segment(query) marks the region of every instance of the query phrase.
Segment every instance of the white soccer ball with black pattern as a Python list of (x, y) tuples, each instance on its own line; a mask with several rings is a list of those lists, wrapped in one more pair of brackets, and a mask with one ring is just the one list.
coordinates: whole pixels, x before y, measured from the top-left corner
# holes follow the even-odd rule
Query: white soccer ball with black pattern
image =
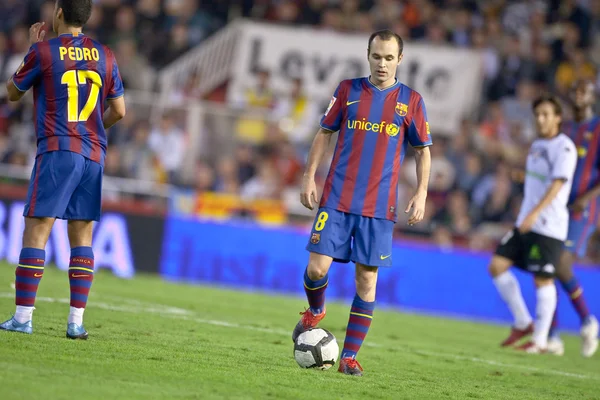
[(324, 370), (328, 369), (335, 364), (339, 353), (339, 347), (335, 337), (331, 332), (321, 328), (315, 328), (306, 331), (299, 335), (294, 346), (294, 357), (301, 368), (316, 368)]

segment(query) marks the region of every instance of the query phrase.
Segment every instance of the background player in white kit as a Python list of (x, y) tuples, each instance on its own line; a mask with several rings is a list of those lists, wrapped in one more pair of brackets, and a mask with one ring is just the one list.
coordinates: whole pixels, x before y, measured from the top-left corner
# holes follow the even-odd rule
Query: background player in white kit
[[(572, 140), (566, 135), (560, 132), (562, 109), (559, 100), (553, 96), (545, 95), (533, 101), (533, 109), (539, 138), (532, 143), (527, 159), (523, 201), (514, 229), (505, 235), (492, 258), (489, 268), (490, 273), (501, 296), (508, 306), (514, 318), (514, 324), (510, 336), (500, 345), (511, 346), (532, 333), (532, 340), (517, 348), (530, 353), (540, 353), (546, 351), (548, 334), (557, 302), (557, 293), (553, 281), (555, 269), (560, 257), (568, 231), (569, 215), (567, 205), (577, 160), (576, 148)], [(535, 325), (523, 299), (519, 284), (510, 269), (513, 265), (530, 272), (534, 274), (537, 298), (536, 311), (537, 318)]]

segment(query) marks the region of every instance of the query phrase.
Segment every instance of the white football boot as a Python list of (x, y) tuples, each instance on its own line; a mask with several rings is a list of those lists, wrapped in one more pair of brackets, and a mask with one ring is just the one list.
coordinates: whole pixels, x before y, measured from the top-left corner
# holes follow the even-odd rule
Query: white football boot
[(547, 353), (559, 356), (563, 356), (564, 354), (564, 343), (559, 336), (553, 336), (548, 339), (547, 349)]
[(582, 345), (581, 350), (582, 356), (586, 357), (590, 357), (594, 355), (598, 348), (599, 344), (598, 333), (599, 335), (599, 324), (597, 319), (592, 314), (588, 319), (582, 326), (580, 332), (582, 339)]

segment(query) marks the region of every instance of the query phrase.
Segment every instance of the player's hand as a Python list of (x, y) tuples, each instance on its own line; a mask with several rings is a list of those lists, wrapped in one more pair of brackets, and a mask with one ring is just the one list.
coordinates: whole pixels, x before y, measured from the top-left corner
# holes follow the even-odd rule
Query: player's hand
[(590, 202), (590, 200), (584, 196), (579, 196), (581, 197), (576, 198), (572, 205), (569, 207), (573, 210), (572, 211), (576, 213), (580, 213), (584, 211), (588, 206)]
[(313, 177), (303, 177), (302, 182), (302, 186), (300, 196), (300, 200), (303, 206), (313, 211), (315, 205), (318, 203), (317, 196), (317, 190), (315, 181)]
[(532, 228), (539, 216), (537, 212), (532, 212), (526, 217), (518, 228), (519, 232), (523, 234), (527, 233), (527, 232), (531, 231)]
[(425, 212), (425, 209), (427, 193), (422, 191), (418, 191), (410, 200), (404, 212), (407, 213), (412, 209), (412, 213), (409, 218), (408, 223), (409, 225), (413, 225), (423, 220)]
[(39, 22), (34, 24), (30, 27), (29, 34), (29, 41), (30, 45), (43, 41), (46, 34), (46, 31), (42, 29), (45, 23), (46, 22)]

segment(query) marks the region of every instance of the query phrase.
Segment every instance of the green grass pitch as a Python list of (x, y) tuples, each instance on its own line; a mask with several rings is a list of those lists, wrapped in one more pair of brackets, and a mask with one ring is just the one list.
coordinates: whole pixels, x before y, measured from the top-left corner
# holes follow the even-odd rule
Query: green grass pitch
[[(476, 399), (600, 399), (600, 356), (584, 360), (579, 353), (579, 337), (566, 337), (565, 357), (520, 354), (513, 350), (502, 350), (497, 346), (509, 330), (504, 327), (377, 310), (367, 342), (357, 357), (366, 370), (363, 378), (342, 375), (333, 368), (328, 371), (304, 370), (298, 367), (292, 356), (291, 331), (305, 302), (301, 299), (169, 283), (152, 276), (139, 276), (130, 281), (118, 279), (103, 271), (96, 276), (85, 319), (90, 336), (89, 341), (71, 341), (64, 338), (68, 305), (68, 281), (65, 273), (53, 268), (47, 268), (39, 290), (34, 317), (34, 336), (0, 331), (0, 391), (2, 399), (104, 399)], [(0, 309), (6, 318), (14, 311), (13, 266), (2, 263), (0, 267)], [(327, 318), (320, 324), (334, 333), (342, 347), (349, 305), (329, 303)]]

